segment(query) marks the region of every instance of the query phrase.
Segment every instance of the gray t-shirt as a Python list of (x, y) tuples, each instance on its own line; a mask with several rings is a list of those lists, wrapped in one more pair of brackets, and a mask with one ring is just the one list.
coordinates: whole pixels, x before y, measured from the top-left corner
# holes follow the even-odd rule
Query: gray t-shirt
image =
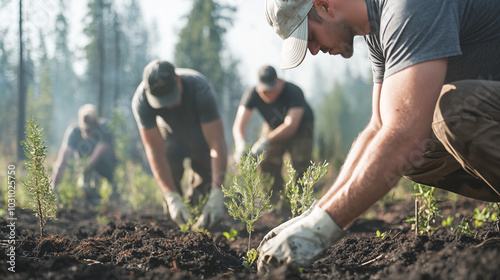
[(369, 51), (369, 57), (372, 62), (373, 80), (377, 83), (382, 83), (384, 78), (408, 67), (426, 61), (448, 57), (448, 68), (445, 83), (467, 79), (477, 79), (500, 80), (500, 2), (493, 0), (365, 0), (367, 5), (371, 31), (365, 38)]
[[(166, 125), (168, 133), (187, 141), (196, 140), (192, 138), (200, 138), (204, 140), (201, 128), (201, 124), (210, 122), (219, 119), (220, 117), (216, 102), (214, 89), (203, 75), (196, 71), (189, 69), (176, 68), (176, 73), (181, 77), (182, 83), (182, 101), (180, 106), (170, 109), (165, 108), (155, 109), (151, 107), (147, 100), (142, 82), (138, 87), (132, 100), (132, 109), (139, 129), (146, 129), (158, 126), (162, 129)], [(161, 118), (161, 122), (157, 123), (157, 116)]]

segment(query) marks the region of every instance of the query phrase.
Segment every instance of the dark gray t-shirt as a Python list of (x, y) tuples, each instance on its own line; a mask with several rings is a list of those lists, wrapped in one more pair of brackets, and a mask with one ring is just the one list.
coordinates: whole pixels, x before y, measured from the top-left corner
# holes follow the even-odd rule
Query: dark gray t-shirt
[(106, 120), (99, 120), (99, 126), (92, 130), (92, 135), (90, 138), (86, 139), (83, 138), (78, 124), (70, 125), (67, 129), (64, 136), (63, 143), (64, 143), (73, 149), (76, 150), (80, 157), (84, 157), (88, 156), (92, 154), (97, 144), (103, 142), (113, 146), (113, 135), (109, 126), (109, 122)]
[(365, 38), (369, 49), (369, 57), (372, 62), (373, 80), (377, 83), (382, 83), (384, 78), (408, 67), (426, 61), (448, 57), (448, 68), (445, 82), (449, 82), (467, 79), (477, 79), (500, 80), (500, 2), (493, 0), (365, 0), (367, 5), (371, 31)]
[(275, 101), (269, 104), (263, 101), (257, 92), (254, 87), (245, 92), (239, 104), (249, 109), (257, 108), (272, 130), (276, 128), (284, 122), (284, 119), (290, 108), (299, 107), (304, 107), (304, 113), (299, 128), (301, 127), (304, 122), (313, 121), (313, 113), (310, 107), (306, 101), (302, 90), (297, 86), (289, 82), (285, 82), (282, 92)]
[[(214, 89), (203, 75), (196, 71), (189, 69), (176, 68), (176, 73), (181, 77), (182, 83), (182, 101), (180, 106), (172, 109), (163, 108), (157, 109), (152, 108), (148, 102), (145, 94), (143, 82), (138, 86), (132, 100), (132, 109), (139, 129), (146, 129), (158, 126), (162, 129), (166, 125), (168, 133), (186, 141), (201, 140), (205, 142), (201, 128), (201, 124), (210, 122), (219, 119), (220, 117), (216, 102)], [(157, 123), (157, 116), (161, 118), (161, 122)]]

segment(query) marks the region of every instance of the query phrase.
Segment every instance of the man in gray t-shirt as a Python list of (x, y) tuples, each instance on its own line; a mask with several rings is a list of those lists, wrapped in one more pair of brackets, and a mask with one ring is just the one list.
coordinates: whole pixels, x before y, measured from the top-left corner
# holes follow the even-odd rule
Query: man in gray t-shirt
[(301, 216), (282, 225), (266, 236), (261, 244), (258, 265), (259, 271), (264, 272), (271, 267), (284, 263), (293, 262), (303, 266), (309, 264), (345, 234), (343, 229), (384, 195), (403, 177), (473, 198), (489, 201), (500, 201), (500, 149), (497, 142), (500, 137), (500, 57), (498, 53), (500, 44), (500, 4), (493, 0), (267, 0), (266, 15), (269, 23), (284, 40), (281, 63), (283, 68), (293, 68), (301, 63), (308, 49), (314, 55), (321, 52), (348, 58), (353, 55), (353, 36), (365, 36), (373, 71), (373, 108), (371, 120), (355, 142), (334, 184), (315, 206)]
[(132, 108), (151, 169), (162, 193), (172, 219), (180, 225), (188, 223), (190, 216), (189, 211), (181, 197), (183, 192), (180, 185), (184, 170), (183, 161), (187, 158), (191, 160), (191, 168), (202, 179), (194, 188), (191, 197), (191, 203), (197, 203), (200, 195), (210, 194), (202, 211), (202, 215), (192, 227), (209, 229), (216, 226), (222, 219), (224, 211), (223, 196), (221, 188), (225, 174), (227, 161), (227, 152), (222, 123), (215, 99), (215, 94), (213, 88), (203, 75), (191, 69), (175, 69), (171, 63), (165, 61), (153, 60), (144, 69), (143, 80), (137, 89), (132, 100)]

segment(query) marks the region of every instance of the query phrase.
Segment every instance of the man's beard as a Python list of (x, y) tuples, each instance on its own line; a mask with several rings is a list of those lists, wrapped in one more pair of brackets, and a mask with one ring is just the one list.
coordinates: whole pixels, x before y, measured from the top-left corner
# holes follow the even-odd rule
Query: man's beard
[(332, 33), (336, 34), (339, 41), (338, 45), (339, 45), (341, 52), (342, 57), (347, 58), (352, 57), (353, 53), (353, 47), (354, 33), (352, 27), (347, 20), (344, 19), (338, 22), (328, 23), (328, 26)]

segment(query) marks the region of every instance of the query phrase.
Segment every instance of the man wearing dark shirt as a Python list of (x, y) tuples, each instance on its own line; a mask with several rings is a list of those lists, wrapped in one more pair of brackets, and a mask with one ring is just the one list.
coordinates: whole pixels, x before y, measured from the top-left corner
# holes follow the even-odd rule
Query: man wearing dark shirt
[(313, 113), (304, 96), (303, 92), (298, 86), (278, 78), (275, 69), (270, 66), (262, 66), (258, 72), (259, 80), (258, 84), (247, 91), (242, 97), (233, 127), (233, 135), (235, 143), (234, 161), (238, 163), (245, 150), (246, 143), (245, 138), (247, 125), (255, 108), (263, 117), (267, 124), (260, 138), (251, 148), (252, 154), (258, 155), (265, 151), (263, 160), (260, 166), (262, 171), (270, 173), (275, 180), (272, 188), (273, 194), (271, 198), (272, 203), (278, 203), (284, 183), (281, 173), (284, 153), (290, 152), (292, 165), (298, 174), (303, 174), (310, 165), (313, 141)]
[(113, 135), (110, 129), (108, 120), (98, 118), (97, 108), (91, 104), (87, 104), (80, 107), (78, 113), (78, 124), (69, 126), (65, 133), (52, 174), (52, 184), (55, 189), (60, 182), (68, 159), (76, 153), (80, 159), (84, 159), (84, 170), (79, 182), (80, 187), (83, 187), (87, 202), (96, 206), (100, 198), (98, 187), (95, 178), (96, 174), (107, 179), (113, 189), (112, 198), (117, 198), (116, 187), (113, 176), (117, 161), (116, 159), (113, 142)]
[(210, 229), (218, 225), (223, 217), (224, 210), (223, 197), (221, 187), (225, 175), (227, 160), (227, 152), (222, 123), (216, 103), (214, 89), (204, 76), (198, 72), (190, 69), (175, 68), (172, 64), (166, 61), (153, 60), (144, 69), (143, 80), (137, 89), (132, 100), (132, 107), (149, 163), (169, 211), (171, 219), (180, 225), (187, 223), (190, 217), (189, 211), (182, 199), (183, 191), (180, 186), (184, 171), (183, 162), (186, 158), (191, 159), (191, 169), (201, 177), (201, 182), (194, 189), (191, 199), (192, 203), (197, 203), (200, 195), (210, 194), (208, 200), (203, 208), (201, 218), (193, 225), (193, 229), (202, 228)]

